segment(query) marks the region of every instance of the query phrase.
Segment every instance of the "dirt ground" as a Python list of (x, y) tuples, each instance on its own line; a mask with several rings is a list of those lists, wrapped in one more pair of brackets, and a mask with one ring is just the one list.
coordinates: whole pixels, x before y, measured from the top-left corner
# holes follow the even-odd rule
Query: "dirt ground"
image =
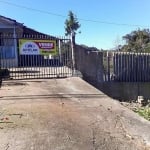
[(4, 82), (2, 87), (0, 90), (0, 150), (150, 150), (150, 127), (150, 123), (130, 110), (121, 105), (117, 101), (110, 98), (81, 79), (76, 77), (71, 78), (46, 80), (14, 81)]

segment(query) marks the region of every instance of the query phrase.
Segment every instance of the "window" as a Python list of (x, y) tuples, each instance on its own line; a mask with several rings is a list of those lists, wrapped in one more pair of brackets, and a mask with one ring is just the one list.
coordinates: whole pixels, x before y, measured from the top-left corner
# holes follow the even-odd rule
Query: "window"
[(15, 57), (15, 51), (14, 42), (13, 38), (9, 38), (3, 37), (3, 33), (0, 32), (0, 54), (2, 59), (14, 59)]
[(4, 44), (4, 40), (1, 32), (0, 35), (0, 46), (3, 46)]
[(3, 46), (5, 47), (1, 47), (1, 54), (0, 54), (3, 60), (4, 59), (14, 59), (15, 57), (15, 50), (13, 46)]

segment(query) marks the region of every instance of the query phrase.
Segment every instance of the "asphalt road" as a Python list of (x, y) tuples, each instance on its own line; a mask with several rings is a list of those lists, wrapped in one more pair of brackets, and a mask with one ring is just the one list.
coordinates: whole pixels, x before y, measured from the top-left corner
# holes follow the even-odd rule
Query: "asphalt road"
[(124, 107), (118, 102), (110, 98), (87, 83), (78, 77), (74, 77), (70, 78), (62, 79), (40, 80), (20, 81), (14, 81), (4, 82), (2, 87), (0, 90), (0, 150), (145, 150), (150, 150), (150, 130), (150, 123), (139, 116), (130, 110)]

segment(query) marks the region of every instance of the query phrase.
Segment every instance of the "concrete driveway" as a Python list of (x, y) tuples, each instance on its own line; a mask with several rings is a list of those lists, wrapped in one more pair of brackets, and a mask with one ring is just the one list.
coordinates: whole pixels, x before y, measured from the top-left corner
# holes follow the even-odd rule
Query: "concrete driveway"
[(124, 107), (114, 100), (105, 95), (78, 77), (71, 77), (73, 78), (60, 79), (42, 80), (20, 81), (14, 81), (4, 82), (2, 87), (0, 90), (0, 150), (145, 150), (150, 150), (150, 127), (150, 123), (131, 111)]

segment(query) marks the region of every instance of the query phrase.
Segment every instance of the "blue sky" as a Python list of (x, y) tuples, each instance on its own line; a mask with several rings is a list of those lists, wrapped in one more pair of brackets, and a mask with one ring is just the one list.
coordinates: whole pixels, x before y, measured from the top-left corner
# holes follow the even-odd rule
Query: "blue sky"
[[(56, 36), (64, 36), (65, 31), (64, 28), (64, 22), (67, 17), (69, 9), (73, 11), (79, 19), (81, 26), (80, 31), (81, 29), (81, 34), (78, 34), (75, 41), (79, 44), (83, 44), (88, 46), (92, 46), (96, 47), (100, 49), (109, 49), (113, 48), (119, 44), (122, 44), (122, 36), (130, 32), (139, 28), (150, 28), (150, 10), (149, 8), (150, 4), (150, 0), (94, 0), (90, 1), (84, 0), (0, 0), (0, 15), (6, 16), (16, 20), (20, 22), (29, 27), (41, 32)], [(24, 9), (20, 7), (16, 7), (11, 4), (6, 3), (8, 2), (39, 10), (45, 11), (50, 13), (39, 12), (34, 10)], [(61, 16), (54, 15), (56, 14), (61, 15)], [(86, 20), (92, 20), (90, 21), (84, 21)], [(110, 23), (116, 23), (114, 24), (108, 24)], [(128, 24), (126, 25), (120, 25), (122, 24)], [(132, 26), (134, 25), (140, 25), (138, 26)]]

